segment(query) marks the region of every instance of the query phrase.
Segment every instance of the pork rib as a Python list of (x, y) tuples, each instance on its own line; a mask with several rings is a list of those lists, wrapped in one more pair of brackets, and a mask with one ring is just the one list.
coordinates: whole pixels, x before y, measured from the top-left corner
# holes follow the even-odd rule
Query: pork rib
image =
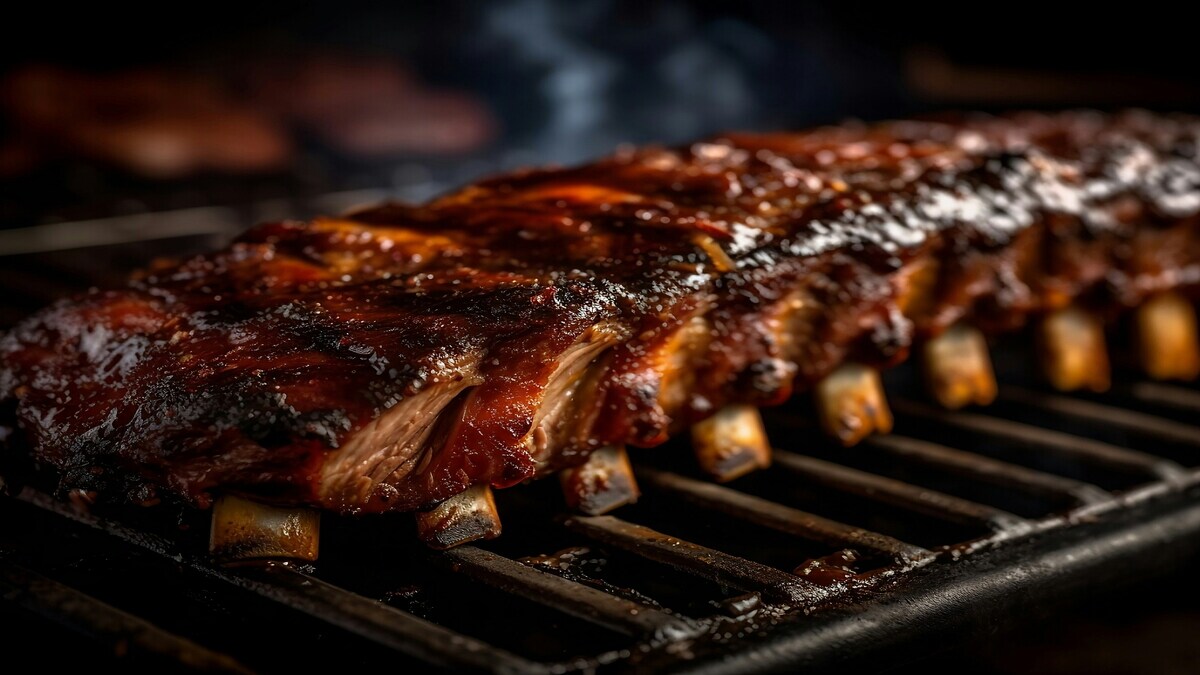
[(584, 167), (527, 171), (483, 181), (420, 206), (389, 204), (338, 218), (257, 226), (222, 251), (145, 270), (119, 290), (97, 291), (52, 305), (0, 339), (0, 400), (7, 400), (8, 452), (24, 452), (58, 471), (63, 487), (143, 502), (165, 493), (203, 507), (222, 491), (351, 513), (423, 509), (477, 484), (503, 487), (583, 461), (593, 449), (623, 444), (649, 447), (731, 403), (772, 404), (811, 386), (848, 359), (881, 367), (902, 361), (913, 344), (965, 319), (988, 332), (1012, 329), (1038, 314), (1076, 302), (1113, 315), (1164, 289), (1192, 292), (1200, 278), (1200, 120), (1135, 112), (1112, 116), (1075, 112), (842, 126), (799, 133), (725, 136), (679, 149), (632, 149)]

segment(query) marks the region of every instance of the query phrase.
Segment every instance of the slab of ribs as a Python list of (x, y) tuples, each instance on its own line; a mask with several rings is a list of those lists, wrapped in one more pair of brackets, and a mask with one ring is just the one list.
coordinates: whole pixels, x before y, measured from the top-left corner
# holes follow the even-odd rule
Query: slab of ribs
[[(143, 269), (122, 289), (96, 290), (52, 305), (16, 326), (0, 340), (0, 432), (5, 454), (54, 472), (64, 494), (146, 503), (169, 497), (202, 508), (224, 493), (289, 507), (313, 507), (349, 514), (426, 510), (475, 486), (505, 487), (584, 463), (597, 449), (653, 446), (725, 412), (781, 403), (797, 391), (817, 391), (850, 366), (868, 374), (894, 364), (958, 326), (989, 335), (1072, 313), (1085, 324), (1046, 329), (1077, 332), (1048, 349), (1081, 350), (1089, 317), (1104, 325), (1163, 297), (1167, 315), (1194, 294), (1200, 274), (1200, 119), (1145, 113), (1068, 112), (845, 125), (795, 133), (729, 134), (680, 148), (627, 149), (587, 166), (523, 171), (488, 179), (421, 205), (388, 204), (337, 217), (259, 225), (220, 251)], [(850, 442), (864, 422), (847, 403), (825, 427)], [(1087, 367), (1102, 379), (1069, 386), (1105, 386), (1107, 363)]]

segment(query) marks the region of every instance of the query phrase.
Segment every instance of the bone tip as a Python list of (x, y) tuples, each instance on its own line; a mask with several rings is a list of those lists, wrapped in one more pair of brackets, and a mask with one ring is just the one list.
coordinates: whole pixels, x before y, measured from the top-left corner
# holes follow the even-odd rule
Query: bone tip
[(745, 448), (734, 448), (727, 455), (715, 457), (710, 461), (702, 465), (703, 470), (718, 482), (730, 482), (759, 470), (769, 467), (770, 463), (769, 458), (764, 458), (765, 453), (760, 453), (757, 449)]
[(433, 549), (444, 550), (481, 539), (493, 539), (501, 534), (501, 524), (491, 488), (487, 485), (476, 485), (446, 500), (429, 511), (415, 514), (419, 538)]
[(1160, 381), (1179, 381), (1183, 382), (1192, 381), (1200, 377), (1200, 361), (1195, 365), (1173, 365), (1165, 367), (1149, 367), (1145, 368), (1147, 375), (1152, 379)]
[(702, 469), (718, 482), (729, 482), (756, 470), (768, 467), (771, 461), (771, 447), (758, 409), (749, 405), (731, 405), (725, 407), (709, 418), (693, 425), (691, 434), (694, 451)]
[(1040, 335), (1040, 349), (1043, 372), (1050, 385), (1061, 391), (1087, 390), (1101, 392), (1108, 390), (1111, 384), (1111, 370), (1108, 356), (1103, 323), (1099, 317), (1079, 307), (1069, 306), (1050, 313), (1042, 321)]
[(847, 447), (853, 446), (873, 434), (886, 434), (892, 430), (894, 420), (887, 402), (878, 370), (857, 364), (845, 364), (820, 382), (815, 393), (821, 425), (827, 434)]
[(221, 495), (213, 505), (209, 547), (210, 556), (225, 564), (270, 560), (316, 561), (319, 551), (320, 513), (314, 509), (276, 506), (262, 503), (234, 495)]
[(1136, 316), (1137, 330), (1136, 340), (1143, 369), (1152, 379), (1193, 381), (1200, 373), (1200, 339), (1198, 335), (1196, 311), (1190, 301), (1175, 291), (1157, 294), (1139, 308)]
[(874, 435), (884, 435), (892, 432), (894, 421), (888, 408), (877, 408), (873, 406), (867, 405), (855, 410), (847, 411), (835, 421), (828, 422), (826, 426), (826, 432), (837, 440), (845, 447), (854, 447), (866, 439)]
[(589, 515), (603, 515), (623, 506), (636, 502), (641, 495), (625, 447), (611, 446), (594, 451), (583, 465), (567, 469), (560, 473), (560, 479), (566, 503), (570, 509)]
[(993, 403), (997, 395), (997, 386), (993, 383), (989, 386), (965, 385), (961, 384), (944, 384), (933, 388), (933, 398), (940, 406), (948, 410), (958, 410), (972, 405), (985, 406)]
[(924, 371), (927, 388), (934, 399), (944, 408), (955, 410), (971, 405), (987, 405), (993, 402), (997, 395), (997, 385), (986, 339), (978, 329), (958, 323), (926, 343), (924, 350)]

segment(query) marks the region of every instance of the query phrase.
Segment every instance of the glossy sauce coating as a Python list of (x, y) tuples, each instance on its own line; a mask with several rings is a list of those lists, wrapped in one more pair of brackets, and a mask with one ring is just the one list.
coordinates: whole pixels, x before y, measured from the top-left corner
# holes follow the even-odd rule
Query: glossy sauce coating
[(612, 444), (654, 445), (729, 402), (778, 403), (850, 358), (881, 366), (904, 360), (914, 340), (966, 318), (993, 332), (1020, 326), (1030, 314), (1077, 300), (1114, 313), (1161, 289), (1193, 287), (1200, 280), (1198, 122), (1191, 118), (1080, 112), (839, 127), (787, 134), (731, 135), (682, 148), (630, 150), (580, 168), (529, 171), (483, 181), (424, 205), (385, 205), (337, 219), (258, 225), (225, 250), (140, 272), (125, 289), (100, 291), (59, 303), (26, 320), (0, 341), (0, 397), (13, 406), (9, 453), (24, 448), (61, 474), (63, 486), (144, 502), (163, 492), (203, 506), (221, 489), (352, 513), (424, 508), (477, 483), (504, 487), (583, 459), (592, 449)]

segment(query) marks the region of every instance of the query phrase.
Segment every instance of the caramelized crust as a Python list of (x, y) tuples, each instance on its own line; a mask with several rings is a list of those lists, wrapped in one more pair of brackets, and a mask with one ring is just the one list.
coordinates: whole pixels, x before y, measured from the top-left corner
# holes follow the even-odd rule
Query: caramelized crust
[(337, 219), (258, 225), (225, 250), (141, 272), (127, 287), (65, 300), (31, 317), (0, 340), (0, 397), (13, 407), (14, 432), (0, 435), (60, 473), (63, 486), (145, 501), (162, 491), (204, 507), (220, 490), (351, 513), (422, 509), (478, 484), (503, 487), (583, 460), (596, 447), (654, 444), (729, 403), (773, 404), (813, 384), (848, 359), (882, 367), (905, 359), (914, 341), (964, 318), (987, 331), (1012, 330), (1032, 315), (1079, 301), (1115, 313), (1167, 288), (1189, 292), (1200, 278), (1198, 131), (1193, 118), (1079, 112), (826, 128), (799, 134), (731, 135), (681, 148), (631, 150), (580, 168), (527, 171), (483, 181), (422, 206), (388, 204)]

